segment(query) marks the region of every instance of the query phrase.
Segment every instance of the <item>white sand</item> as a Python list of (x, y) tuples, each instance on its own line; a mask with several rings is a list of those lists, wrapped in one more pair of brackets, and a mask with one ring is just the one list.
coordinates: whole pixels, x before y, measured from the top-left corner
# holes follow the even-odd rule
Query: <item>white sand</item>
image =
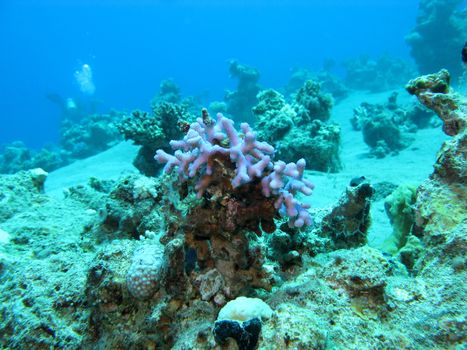
[(87, 183), (90, 177), (95, 177), (101, 179), (116, 179), (124, 174), (139, 172), (132, 164), (133, 160), (138, 152), (139, 147), (134, 145), (130, 142), (121, 142), (121, 143), (97, 155), (81, 160), (75, 162), (65, 167), (55, 170), (48, 175), (45, 185), (45, 192), (49, 195), (55, 197), (59, 197), (63, 196), (63, 190), (69, 187)]

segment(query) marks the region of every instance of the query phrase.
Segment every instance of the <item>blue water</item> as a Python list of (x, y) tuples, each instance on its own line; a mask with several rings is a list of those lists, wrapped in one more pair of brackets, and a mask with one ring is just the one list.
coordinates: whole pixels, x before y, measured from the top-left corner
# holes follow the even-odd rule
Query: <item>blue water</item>
[(301, 66), (319, 70), (324, 59), (331, 58), (337, 62), (364, 53), (374, 56), (384, 53), (409, 60), (408, 48), (403, 38), (414, 25), (417, 13), (418, 0), (375, 0), (277, 1), (272, 0), (168, 1), (77, 1), (32, 1), (0, 0), (0, 144), (20, 139), (33, 148), (59, 140), (60, 110), (45, 97), (52, 92), (63, 97), (84, 98), (73, 77), (73, 72), (85, 63), (92, 67), (96, 89), (94, 98), (101, 101), (100, 110), (104, 112), (111, 108), (129, 110), (136, 108), (148, 109), (150, 99), (156, 94), (161, 80), (172, 77), (180, 85), (183, 95), (207, 94), (206, 100), (221, 100), (226, 88), (234, 88), (236, 82), (229, 78), (227, 60), (235, 57), (241, 62), (258, 68), (261, 73), (261, 86), (280, 87), (287, 82), (292, 67)]

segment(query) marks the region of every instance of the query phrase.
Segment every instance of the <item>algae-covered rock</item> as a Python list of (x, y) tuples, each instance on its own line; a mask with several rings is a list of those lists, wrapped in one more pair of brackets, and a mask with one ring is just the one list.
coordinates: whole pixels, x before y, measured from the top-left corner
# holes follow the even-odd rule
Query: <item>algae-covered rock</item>
[(415, 234), (421, 238), (428, 248), (426, 256), (420, 260), (425, 260), (437, 250), (443, 250), (446, 256), (454, 256), (464, 251), (467, 244), (466, 236), (460, 233), (465, 229), (467, 207), (464, 199), (467, 195), (465, 187), (467, 177), (466, 166), (467, 133), (465, 128), (467, 124), (467, 100), (465, 96), (457, 93), (449, 86), (449, 74), (445, 69), (435, 74), (419, 77), (409, 82), (407, 88), (409, 92), (416, 95), (423, 104), (435, 111), (444, 123), (443, 132), (454, 137), (444, 143), (438, 155), (432, 176), (418, 188), (415, 209)]
[(0, 175), (0, 222), (2, 222), (9, 219), (18, 213), (32, 207), (39, 207), (44, 203), (48, 201), (48, 198), (42, 194), (43, 188), (47, 173), (40, 169), (34, 169), (27, 171), (21, 171), (13, 175)]
[(374, 194), (374, 190), (370, 183), (363, 178), (351, 182), (336, 204), (324, 214), (319, 225), (316, 229), (316, 233), (320, 236), (325, 237), (330, 239), (332, 249), (336, 249), (357, 247), (367, 243), (367, 233), (371, 223), (370, 212), (371, 198)]
[(467, 102), (465, 96), (457, 93), (450, 87), (450, 74), (446, 69), (442, 69), (438, 73), (421, 76), (410, 81), (406, 86), (406, 90), (411, 94), (416, 96), (421, 103), (436, 113), (440, 117), (443, 122), (443, 130), (448, 136), (453, 136), (463, 132), (466, 126), (467, 114)]
[(390, 238), (385, 241), (383, 249), (389, 253), (394, 254), (407, 243), (407, 238), (411, 232), (413, 227), (415, 218), (414, 217), (413, 207), (416, 199), (416, 186), (410, 185), (401, 185), (388, 196), (385, 200), (385, 209), (393, 227), (393, 232)]

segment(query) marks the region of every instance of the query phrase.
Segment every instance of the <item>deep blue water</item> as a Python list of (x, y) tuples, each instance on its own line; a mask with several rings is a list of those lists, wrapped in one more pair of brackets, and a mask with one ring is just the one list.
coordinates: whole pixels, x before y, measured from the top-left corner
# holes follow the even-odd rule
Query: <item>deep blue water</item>
[(208, 93), (209, 100), (222, 99), (225, 88), (233, 88), (236, 82), (229, 78), (227, 60), (237, 58), (240, 62), (257, 67), (261, 73), (261, 86), (280, 87), (288, 81), (291, 67), (300, 66), (319, 69), (324, 59), (331, 58), (338, 62), (363, 53), (375, 56), (384, 53), (409, 60), (408, 48), (403, 38), (415, 24), (418, 5), (417, 0), (332, 0), (286, 1), (262, 0), (178, 1), (82, 0), (48, 1), (0, 0), (0, 144), (20, 139), (29, 146), (38, 147), (57, 139), (61, 111), (45, 97), (52, 92), (64, 97), (83, 98), (72, 73), (86, 62), (92, 67), (96, 89), (94, 98), (101, 100), (101, 112), (112, 108), (130, 110), (135, 108), (148, 109), (150, 100), (157, 91), (161, 80), (172, 77), (181, 86), (183, 95)]

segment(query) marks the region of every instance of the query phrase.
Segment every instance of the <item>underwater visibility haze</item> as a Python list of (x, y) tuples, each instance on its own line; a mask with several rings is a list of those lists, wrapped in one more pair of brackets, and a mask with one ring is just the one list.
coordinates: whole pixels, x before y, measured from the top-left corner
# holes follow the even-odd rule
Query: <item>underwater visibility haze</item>
[(467, 103), (467, 2), (462, 0), (247, 1), (179, 0), (96, 1), (6, 0), (0, 3), (0, 340), (0, 349), (415, 349), (464, 349), (467, 345), (467, 264), (466, 137)]

